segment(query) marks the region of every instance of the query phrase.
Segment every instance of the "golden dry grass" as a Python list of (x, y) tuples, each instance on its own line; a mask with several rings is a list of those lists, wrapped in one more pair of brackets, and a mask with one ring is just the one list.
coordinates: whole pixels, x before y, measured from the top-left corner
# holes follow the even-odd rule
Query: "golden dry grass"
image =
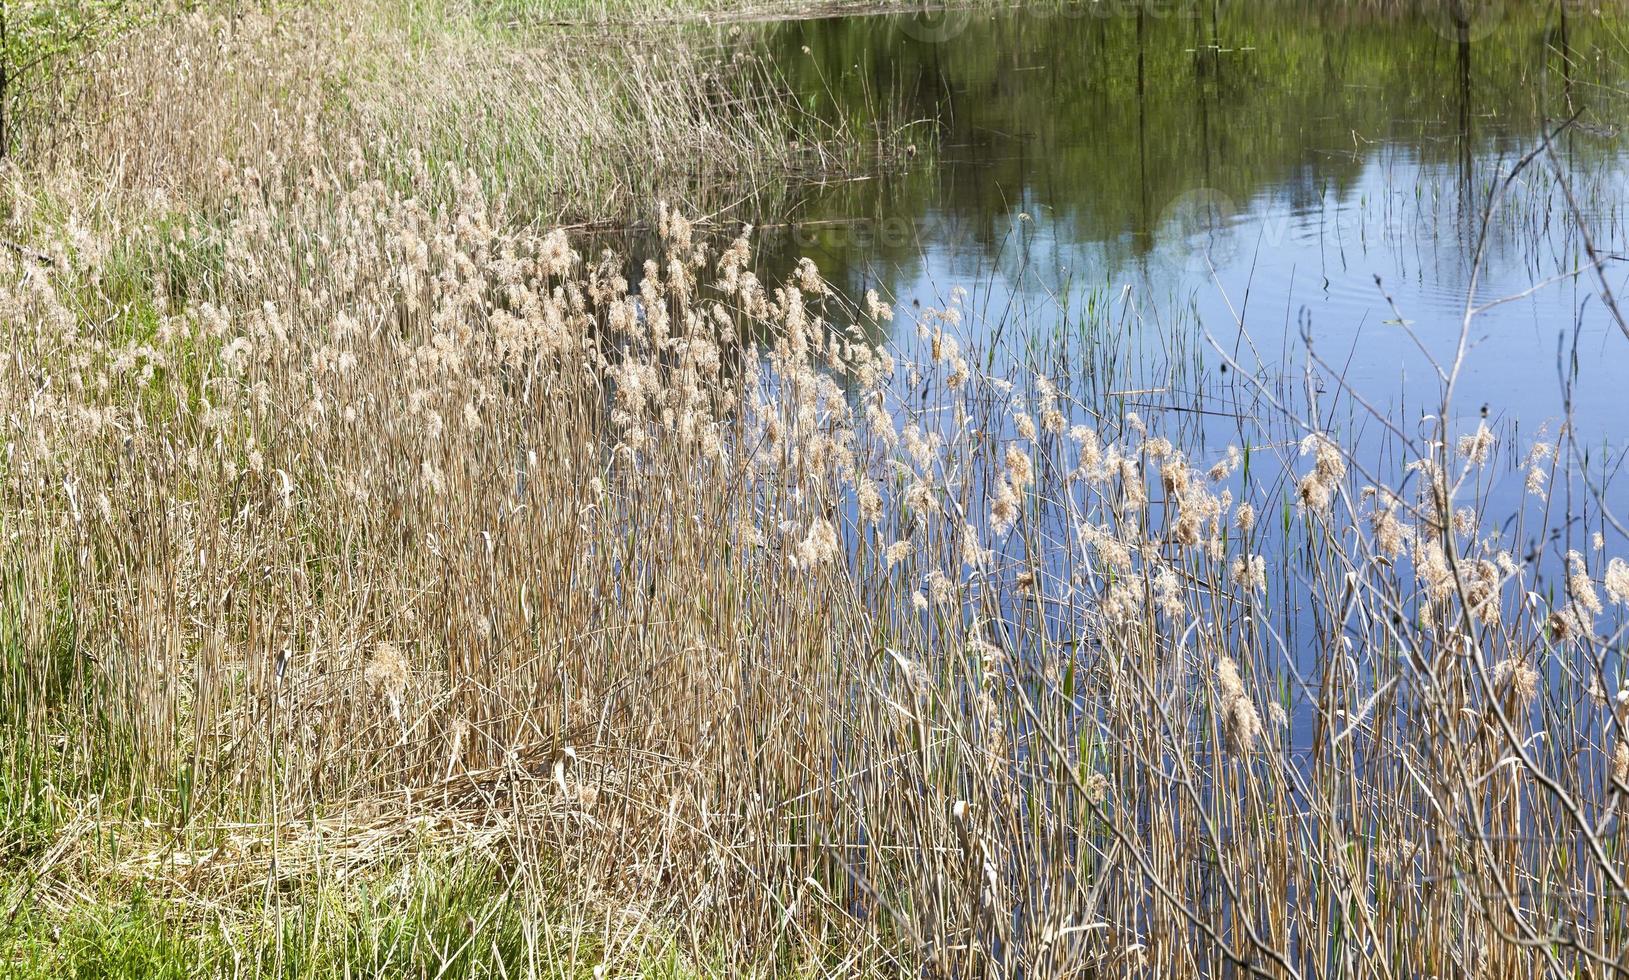
[[(151, 57), (110, 65), (81, 149), (6, 183), (11, 233), (52, 262), (6, 253), (0, 307), (10, 333), (1, 369), (0, 707), (12, 804), (6, 849), (14, 906), (70, 910), (104, 889), (155, 888), (191, 922), (219, 919), (264, 940), (315, 914), (305, 883), (345, 883), (434, 847), (481, 856), (485, 888), (534, 903), (503, 924), (504, 963), (533, 974), (649, 970), (652, 954), (679, 947), (694, 971), (849, 975), (1608, 975), (1624, 955), (1623, 745), (1615, 660), (1629, 572), (1602, 550), (1558, 536), (1572, 433), (1522, 455), (1532, 489), (1513, 525), (1487, 508), (1504, 447), (1491, 431), (1434, 433), (1396, 489), (1370, 477), (1334, 434), (1277, 415), (1282, 443), (1216, 452), (1186, 444), (1179, 415), (1138, 418), (1079, 401), (1065, 363), (994, 372), (960, 334), (961, 300), (906, 320), (876, 296), (844, 297), (807, 261), (768, 283), (754, 271), (751, 237), (708, 241), (674, 208), (656, 208), (661, 244), (637, 276), (539, 224), (521, 182), (495, 175), (497, 150), (451, 150), (480, 72), (422, 94), (361, 53), (307, 34), (294, 20), (192, 21)], [(698, 152), (662, 102), (635, 113), (650, 127), (615, 152), (642, 161)], [(521, 98), (557, 67), (524, 54), (496, 129), (541, 125), (561, 102)], [(587, 170), (597, 142), (553, 138), (516, 173)], [(583, 179), (560, 200), (643, 194), (645, 184)], [(286, 974), (296, 953), (278, 938), (251, 971)], [(653, 62), (626, 77), (665, 99), (674, 92)], [(579, 939), (565, 942), (547, 923), (564, 906)], [(404, 56), (464, 63), (431, 44)], [(1544, 567), (1568, 569), (1547, 596)]]

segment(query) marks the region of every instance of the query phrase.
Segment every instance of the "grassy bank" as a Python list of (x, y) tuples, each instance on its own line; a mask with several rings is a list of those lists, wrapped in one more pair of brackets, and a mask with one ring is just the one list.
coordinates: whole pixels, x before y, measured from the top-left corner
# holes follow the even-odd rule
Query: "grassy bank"
[[(958, 306), (927, 312), (902, 346), (867, 341), (893, 311), (833, 294), (808, 265), (771, 290), (747, 271), (749, 240), (711, 252), (676, 215), (662, 218), (666, 248), (637, 287), (582, 261), (562, 234), (505, 229), (475, 191), (446, 211), (392, 196), (367, 178), (288, 201), (240, 173), (216, 291), (208, 302), (167, 301), (149, 335), (109, 339), (61, 300), (99, 287), (93, 249), (27, 273), (9, 294), (5, 709), (10, 962), (52, 976), (123, 955), (266, 975), (550, 975), (575, 970), (814, 974), (1110, 970), (1192, 975), (1266, 957), (1365, 971), (1608, 960), (1620, 946), (1613, 811), (1624, 780), (1609, 652), (1629, 568), (1552, 524), (1568, 440), (1523, 451), (1531, 500), (1514, 526), (1485, 511), (1503, 444), (1487, 429), (1423, 444), (1410, 486), (1375, 490), (1327, 431), (1298, 432), (1287, 410), (1276, 439), (1190, 457), (1170, 436), (1181, 417), (1139, 419), (1077, 402), (1068, 371), (991, 376), (957, 340)], [(1570, 549), (1562, 582), (1542, 579), (1548, 549)], [(1290, 712), (1309, 719), (1311, 740), (1292, 747)], [(742, 346), (752, 335), (774, 338), (763, 363)]]
[[(1570, 429), (1518, 443), (1485, 426), (1393, 434), (1400, 480), (1343, 450), (1372, 419), (1336, 394), (1303, 409), (1267, 378), (1235, 371), (1236, 444), (1198, 446), (1183, 411), (1136, 416), (1113, 386), (1114, 344), (1149, 326), (1104, 308), (1026, 325), (1050, 340), (1010, 369), (967, 341), (962, 298), (914, 313), (832, 289), (812, 264), (756, 271), (750, 232), (706, 235), (687, 219), (717, 187), (784, 179), (810, 164), (800, 120), (749, 62), (729, 72), (647, 42), (586, 54), (437, 14), (361, 5), (349, 35), (316, 10), (188, 17), (133, 39), (98, 73), (59, 155), (6, 172), (0, 305), (8, 333), (0, 387), (0, 973), (25, 977), (992, 976), (1606, 975), (1627, 947), (1621, 809), (1629, 775), (1618, 662), (1629, 569), (1606, 545), (1610, 513), (1569, 499), (1591, 475)], [(623, 218), (643, 207), (659, 238), (635, 280), (553, 223)], [(1510, 474), (1523, 485), (1514, 514), (1496, 507), (1494, 490)], [(836, 133), (821, 160), (859, 159), (856, 140)]]
[(175, 203), (196, 209), (212, 207), (222, 196), (221, 165), (318, 170), (363, 162), (376, 180), (426, 201), (450, 201), (471, 172), (489, 199), (520, 221), (551, 225), (646, 218), (652, 200), (667, 198), (697, 214), (708, 214), (750, 197), (769, 198), (789, 182), (869, 170), (894, 151), (890, 133), (848, 128), (808, 115), (753, 50), (727, 47), (711, 30), (621, 28), (585, 43), (578, 33), (516, 29), (438, 2), (382, 3), (362, 1), (333, 10), (301, 5), (246, 10), (206, 6), (194, 12), (129, 4), (123, 32), (65, 61), (60, 74), (77, 80), (73, 98), (40, 119), (39, 147), (21, 158), (34, 178), (59, 174), (146, 194), (160, 188)]
[[(448, 5), (362, 3), (342, 7), (124, 7), (78, 47), (62, 46), (51, 75), (74, 83), (11, 121), (17, 154), (4, 176), (7, 297), (17, 313), (78, 350), (64, 361), (141, 374), (140, 394), (101, 389), (133, 414), (104, 431), (162, 440), (199, 421), (220, 423), (221, 382), (247, 393), (219, 373), (223, 347), (178, 325), (239, 322), (246, 301), (271, 318), (362, 315), (355, 291), (440, 293), (431, 273), (467, 233), (562, 224), (597, 226), (653, 217), (650, 202), (667, 196), (697, 214), (769, 199), (801, 180), (833, 178), (887, 161), (891, 136), (842, 130), (802, 112), (771, 68), (705, 32), (623, 30), (586, 45), (577, 36), (518, 30)], [(645, 902), (623, 908), (558, 883), (557, 860), (515, 826), (499, 832), (481, 793), (506, 791), (495, 772), (443, 789), (431, 815), (409, 795), (311, 795), (296, 818), (260, 763), (200, 778), (209, 712), (194, 677), (167, 676), (191, 691), (163, 709), (92, 664), (86, 638), (111, 626), (110, 612), (68, 598), (83, 580), (52, 556), (26, 569), (7, 558), (0, 677), (13, 705), (4, 713), (0, 821), (0, 973), (9, 976), (388, 976), (591, 975), (607, 966), (661, 976), (695, 975), (710, 947), (685, 943)], [(45, 565), (68, 574), (51, 611), (32, 609)], [(248, 683), (258, 656), (237, 651), (221, 681)], [(165, 510), (218, 505), (179, 485)], [(277, 770), (282, 749), (241, 743), (229, 755), (249, 751)], [(337, 538), (320, 545), (338, 562), (353, 556)], [(259, 446), (272, 435), (253, 424), (237, 433)], [(32, 518), (8, 510), (7, 533)], [(83, 393), (84, 375), (58, 381)], [(23, 473), (8, 453), (7, 479)], [(239, 461), (260, 468), (258, 448)]]

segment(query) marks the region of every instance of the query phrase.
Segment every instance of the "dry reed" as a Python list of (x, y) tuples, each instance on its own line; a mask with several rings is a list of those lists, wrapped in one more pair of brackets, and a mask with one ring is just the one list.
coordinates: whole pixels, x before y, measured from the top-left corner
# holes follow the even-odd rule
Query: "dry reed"
[[(173, 43), (196, 55), (210, 36), (232, 56), (124, 65), (110, 91), (166, 92), (94, 137), (89, 160), (7, 186), (10, 221), (53, 265), (0, 254), (7, 356), (0, 367), (5, 655), (0, 671), (11, 782), (44, 764), (64, 821), (51, 847), (29, 856), (38, 894), (71, 903), (73, 874), (176, 884), (186, 901), (279, 912), (282, 876), (351, 874), (433, 836), (500, 856), (510, 876), (548, 878), (548, 893), (672, 936), (720, 971), (960, 975), (1608, 975), (1623, 957), (1623, 698), (1614, 664), (1629, 572), (1603, 549), (1549, 544), (1571, 432), (1518, 458), (1533, 492), (1507, 530), (1488, 509), (1501, 440), (1439, 431), (1395, 488), (1373, 481), (1332, 432), (1209, 454), (1185, 443), (1173, 416), (1100, 415), (1059, 381), (1067, 366), (1001, 375), (964, 340), (960, 298), (907, 320), (874, 295), (852, 303), (805, 262), (774, 285), (754, 271), (751, 234), (713, 243), (668, 207), (640, 277), (514, 215), (513, 186), (337, 138), (324, 119), (250, 105), (249, 93), (272, 83), (320, 101), (330, 61), (319, 43), (310, 64), (243, 53), (307, 41), (296, 30), (207, 24)], [(157, 827), (165, 843), (112, 861), (73, 845), (94, 832), (144, 839)], [(419, 148), (440, 140), (437, 108), (392, 134)], [(191, 115), (206, 96), (259, 122), (232, 126)], [(650, 153), (692, 153), (683, 133), (651, 130)], [(214, 208), (219, 221), (176, 219), (175, 199)], [(375, 126), (406, 109), (386, 99), (359, 114)], [(539, 944), (525, 962), (540, 973), (561, 953)], [(525, 88), (547, 64), (522, 57)]]

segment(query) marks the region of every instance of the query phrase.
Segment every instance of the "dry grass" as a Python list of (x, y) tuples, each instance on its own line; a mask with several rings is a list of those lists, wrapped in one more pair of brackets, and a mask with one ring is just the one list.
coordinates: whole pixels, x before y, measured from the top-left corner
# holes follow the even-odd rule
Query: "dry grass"
[[(490, 904), (494, 963), (532, 974), (641, 971), (675, 948), (695, 972), (923, 975), (1608, 975), (1624, 951), (1623, 749), (1615, 661), (1628, 571), (1562, 531), (1572, 435), (1521, 456), (1533, 489), (1514, 525), (1488, 510), (1502, 446), (1492, 433), (1439, 433), (1420, 445), (1405, 485), (1387, 490), (1320, 428), (1249, 452), (1205, 452), (1170, 441), (1180, 417), (1104, 416), (1073, 398), (1063, 367), (997, 377), (958, 340), (959, 302), (922, 314), (888, 345), (886, 304), (838, 295), (805, 263), (775, 287), (752, 274), (750, 237), (710, 244), (668, 208), (640, 282), (514, 212), (518, 183), (435, 172), (346, 137), (336, 118), (379, 124), (411, 114), (411, 93), (310, 116), (248, 95), (276, 87), (296, 106), (322, 104), (330, 79), (361, 70), (295, 29), (199, 22), (167, 51), (111, 69), (105, 124), (87, 129), (84, 157), (7, 184), (12, 228), (53, 264), (4, 254), (1, 495), (0, 710), (12, 906), (65, 911), (138, 882), (175, 902), (183, 929), (218, 920), (262, 941), (247, 972), (290, 974), (328, 937), (307, 887), (401, 868), (428, 844), (481, 858), (483, 888), (528, 910)], [(451, 87), (419, 124), (386, 131), (430, 160), (467, 90)], [(463, 945), (419, 949), (408, 960), (370, 959), (375, 976), (459, 963)], [(487, 912), (424, 932), (486, 934)], [(580, 909), (561, 940), (547, 909)], [(502, 154), (475, 149), (458, 165), (493, 166)], [(527, 59), (518, 88), (553, 68)], [(1569, 568), (1548, 596), (1542, 569)], [(236, 106), (236, 125), (198, 106)]]
[[(858, 15), (899, 14), (924, 18), (924, 22), (937, 22), (947, 16), (958, 17), (968, 11), (1013, 9), (1021, 5), (1017, 0), (957, 0), (948, 3), (935, 0), (754, 0), (733, 3), (726, 0), (499, 0), (483, 3), (466, 0), (451, 0), (452, 8), (490, 23), (518, 26), (640, 25), (685, 23), (742, 24), (798, 19)], [(1031, 0), (1028, 6), (1081, 7), (1072, 0)]]
[(851, 131), (805, 114), (751, 49), (718, 49), (707, 36), (675, 29), (602, 33), (592, 45), (569, 33), (504, 31), (435, 3), (409, 5), (358, 0), (337, 11), (299, 6), (269, 14), (174, 13), (88, 56), (84, 83), (35, 156), (32, 169), (84, 177), (102, 195), (115, 189), (146, 198), (145, 204), (209, 213), (222, 206), (226, 165), (254, 168), (272, 186), (284, 168), (320, 183), (354, 177), (322, 168), (365, 163), (368, 175), (425, 202), (450, 203), (471, 173), (489, 197), (522, 222), (551, 223), (643, 219), (659, 196), (704, 214), (750, 199), (762, 200), (792, 179), (845, 173), (890, 155), (889, 136)]

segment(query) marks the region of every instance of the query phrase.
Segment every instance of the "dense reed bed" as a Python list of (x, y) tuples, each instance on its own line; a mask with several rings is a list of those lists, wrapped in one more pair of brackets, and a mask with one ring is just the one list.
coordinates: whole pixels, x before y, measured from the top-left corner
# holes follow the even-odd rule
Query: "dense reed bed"
[[(1008, 369), (965, 340), (962, 298), (908, 316), (875, 295), (843, 296), (812, 265), (757, 270), (750, 232), (704, 237), (676, 208), (653, 208), (661, 245), (630, 265), (537, 223), (523, 182), (494, 174), (504, 159), (546, 168), (555, 159), (452, 138), (462, 123), (433, 111), (383, 133), (409, 149), (341, 138), (355, 119), (382, 128), (415, 94), (327, 103), (331, 75), (241, 51), (326, 50), (301, 32), (252, 21), (197, 23), (148, 60), (121, 59), (97, 104), (121, 106), (50, 170), (6, 175), (8, 229), (27, 249), (0, 253), (6, 356), (0, 368), (0, 747), (0, 964), (18, 975), (475, 976), (563, 975), (1350, 976), (1614, 974), (1624, 967), (1622, 618), (1629, 568), (1605, 543), (1622, 540), (1573, 431), (1518, 443), (1485, 426), (1395, 433), (1385, 452), (1349, 453), (1359, 403), (1297, 409), (1274, 383), (1241, 380), (1237, 443), (1201, 446), (1186, 410), (1132, 412), (1104, 387), (1126, 326), (1100, 317)], [(684, 128), (643, 133), (650, 160), (692, 152)], [(575, 201), (643, 190), (584, 177)], [(261, 124), (211, 124), (203, 100)], [(249, 98), (274, 88), (311, 113)]]
[[(875, 298), (855, 310), (806, 264), (773, 290), (748, 272), (749, 238), (710, 252), (677, 215), (663, 215), (667, 249), (637, 285), (573, 252), (564, 234), (512, 233), (472, 183), (457, 206), (433, 211), (366, 178), (316, 189), (310, 173), (281, 186), (238, 172), (209, 299), (193, 302), (159, 277), (150, 322), (89, 322), (63, 300), (106, 288), (107, 256), (63, 241), (57, 267), (20, 266), (8, 292), (6, 688), (12, 859), (35, 869), (26, 900), (71, 904), (89, 881), (164, 882), (181, 902), (221, 892), (250, 934), (303, 913), (279, 891), (305, 874), (338, 881), (419, 841), (498, 858), (492, 886), (603, 904), (736, 969), (1064, 973), (1142, 965), (1164, 976), (1246, 965), (1268, 973), (1528, 972), (1548, 961), (1604, 969), (1622, 945), (1616, 812), (1624, 766), (1602, 615), (1629, 596), (1629, 568), (1581, 545), (1558, 592), (1533, 595), (1538, 556), (1508, 549), (1550, 537), (1539, 524), (1494, 534), (1477, 508), (1497, 443), (1486, 429), (1432, 448), (1403, 490), (1365, 489), (1328, 433), (1280, 449), (1298, 482), (1274, 494), (1260, 447), (1191, 458), (1150, 419), (1098, 419), (1043, 376), (991, 377), (956, 343), (956, 306), (925, 315), (908, 350), (868, 341), (891, 311)], [(1555, 455), (1528, 452), (1537, 523)], [(520, 968), (553, 969), (544, 944), (519, 943)], [(1292, 713), (1313, 732), (1294, 744)]]
[(673, 28), (603, 32), (592, 45), (569, 33), (515, 30), (443, 3), (382, 3), (361, 0), (334, 11), (299, 4), (252, 13), (225, 6), (131, 5), (130, 31), (59, 65), (68, 84), (17, 136), (35, 197), (56, 192), (52, 181), (82, 182), (107, 207), (123, 206), (114, 194), (144, 198), (157, 209), (212, 220), (222, 203), (220, 166), (238, 162), (264, 172), (289, 167), (306, 176), (334, 163), (336, 156), (367, 165), (369, 176), (424, 202), (450, 203), (472, 170), (491, 199), (533, 224), (605, 224), (648, 219), (652, 201), (664, 195), (701, 215), (750, 199), (769, 207), (791, 181), (834, 178), (887, 164), (909, 128), (880, 132), (808, 115), (753, 49), (720, 47), (716, 34)]

